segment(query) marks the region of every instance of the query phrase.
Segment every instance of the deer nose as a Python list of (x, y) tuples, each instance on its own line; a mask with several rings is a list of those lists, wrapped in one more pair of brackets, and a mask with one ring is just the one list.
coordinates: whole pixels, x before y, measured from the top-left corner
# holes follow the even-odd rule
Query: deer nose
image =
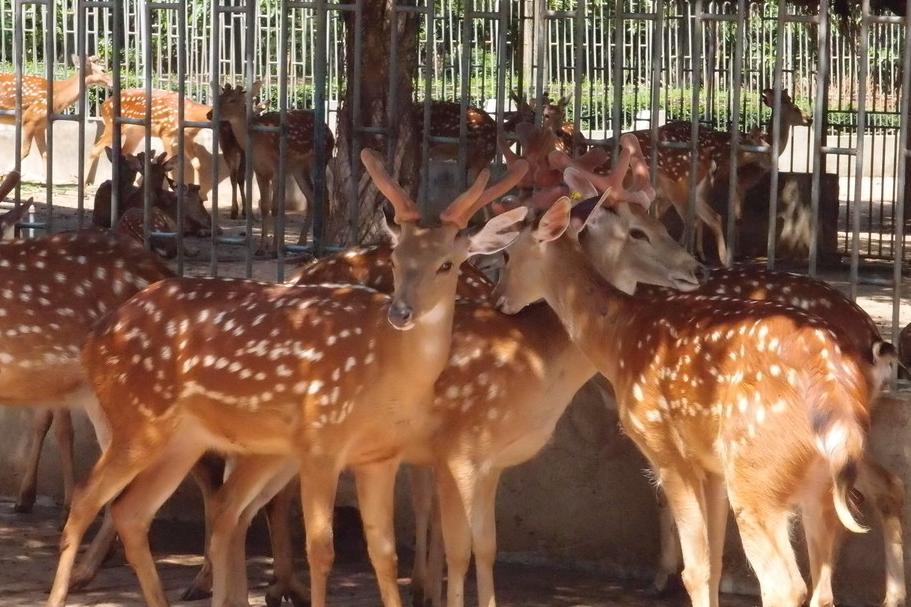
[(701, 284), (705, 282), (709, 279), (711, 273), (709, 268), (703, 264), (697, 264), (694, 273), (699, 283)]
[(387, 318), (390, 324), (395, 328), (399, 330), (407, 330), (413, 327), (413, 308), (401, 302), (393, 302), (388, 311)]

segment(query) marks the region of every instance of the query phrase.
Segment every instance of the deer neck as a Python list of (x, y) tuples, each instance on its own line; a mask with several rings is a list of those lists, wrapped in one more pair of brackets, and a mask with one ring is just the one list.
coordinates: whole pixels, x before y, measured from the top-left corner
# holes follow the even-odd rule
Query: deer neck
[(221, 119), (226, 121), (230, 124), (232, 132), (241, 149), (246, 149), (249, 133), (247, 121), (245, 117), (233, 116)]
[[(791, 132), (791, 125), (785, 121), (783, 116), (778, 118), (779, 126), (779, 143), (777, 152), (777, 156), (781, 156), (788, 145)], [(776, 118), (774, 111), (767, 124), (767, 133), (768, 141), (771, 142), (773, 138), (774, 128)]]
[[(61, 111), (76, 102), (79, 96), (79, 91), (81, 79), (81, 75), (79, 72), (63, 80), (55, 80), (53, 86), (53, 112), (56, 113)], [(91, 84), (90, 77), (86, 77), (86, 87)]]
[(616, 344), (622, 341), (626, 323), (622, 320), (631, 313), (632, 298), (615, 288), (597, 272), (578, 245), (566, 236), (549, 245), (545, 261), (545, 299), (559, 318), (570, 338), (586, 355), (599, 371), (611, 382), (617, 374), (617, 357), (611, 353), (617, 349)]

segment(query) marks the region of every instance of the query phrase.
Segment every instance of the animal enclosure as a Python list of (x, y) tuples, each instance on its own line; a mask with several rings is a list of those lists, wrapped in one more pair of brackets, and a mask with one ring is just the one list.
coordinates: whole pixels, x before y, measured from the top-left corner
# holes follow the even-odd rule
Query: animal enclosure
[[(260, 254), (255, 162), (235, 174), (247, 208), (243, 220), (226, 217), (228, 190), (217, 187), (232, 169), (218, 155), (228, 142), (212, 125), (223, 121), (217, 100), (224, 84), (242, 85), (252, 137), (243, 151), (258, 158), (256, 140), (272, 138), (274, 219), (276, 279), (283, 279), (286, 259), (372, 239), (377, 197), (369, 192), (356, 156), (364, 146), (382, 150), (402, 180), (416, 188), (426, 209), (449, 187), (460, 187), (478, 162), (502, 163), (496, 137), (512, 138), (505, 125), (523, 105), (542, 121), (552, 109), (574, 141), (573, 152), (598, 144), (614, 151), (619, 134), (636, 129), (657, 138), (658, 128), (672, 120), (691, 122), (687, 141), (701, 141), (698, 131), (729, 135), (732, 153), (762, 156), (764, 174), (718, 178), (710, 199), (721, 219), (704, 244), (723, 236), (735, 258), (742, 240), (771, 267), (794, 267), (815, 276), (824, 269), (846, 268), (853, 295), (865, 279), (892, 291), (894, 338), (900, 326), (904, 248), (905, 140), (901, 91), (907, 76), (907, 20), (902, 16), (876, 14), (862, 3), (849, 3), (850, 14), (836, 14), (826, 2), (686, 2), (630, 0), (398, 0), (389, 21), (364, 2), (269, 0), (98, 1), (58, 0), (46, 3), (9, 0), (0, 7), (0, 60), (14, 88), (1, 112), (16, 148), (9, 165), (20, 166), (21, 133), (28, 101), (17, 94), (30, 74), (61, 80), (75, 73), (70, 56), (96, 56), (110, 75), (110, 87), (80, 83), (75, 99), (45, 99), (53, 109), (47, 127), (46, 180), (36, 213), (22, 225), (35, 233), (56, 229), (57, 217), (72, 211), (77, 225), (87, 224), (93, 202), (85, 178), (98, 168), (84, 164), (107, 99), (113, 158), (124, 148), (145, 152), (144, 174), (151, 170), (152, 152), (168, 151), (177, 157), (173, 180), (200, 184), (212, 219), (200, 255), (189, 262), (200, 271), (252, 275)], [(174, 92), (169, 118), (174, 123), (171, 143), (141, 137), (145, 123), (155, 123), (154, 93)], [(294, 112), (311, 111), (309, 172), (295, 181)], [(700, 161), (698, 145), (679, 140), (651, 147), (652, 179), (659, 179), (659, 147), (694, 165)], [(185, 272), (185, 193), (178, 188), (175, 227), (156, 236), (175, 239), (178, 270)], [(683, 215), (681, 235), (692, 246), (701, 243), (694, 182)], [(297, 185), (311, 190), (307, 217), (301, 219), (284, 204)], [(55, 132), (66, 133), (62, 153), (73, 159), (64, 176), (54, 179)], [(738, 179), (746, 186), (763, 180), (765, 196), (744, 195), (745, 215), (738, 206)], [(484, 134), (475, 128), (470, 108), (478, 108), (496, 128)], [(153, 190), (145, 188), (145, 230), (153, 230)], [(276, 112), (271, 123), (253, 119), (260, 106)], [(116, 186), (110, 198), (115, 220), (123, 202)], [(789, 107), (804, 114), (803, 120), (786, 121)], [(259, 100), (249, 92), (257, 80), (263, 81)], [(211, 119), (193, 103), (211, 109)], [(767, 234), (757, 234), (756, 217)], [(110, 167), (116, 182), (122, 169)]]

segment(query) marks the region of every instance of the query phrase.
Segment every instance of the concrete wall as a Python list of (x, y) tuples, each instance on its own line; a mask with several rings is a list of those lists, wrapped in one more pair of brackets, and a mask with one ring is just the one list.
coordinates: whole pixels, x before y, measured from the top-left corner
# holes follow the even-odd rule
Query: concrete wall
[[(610, 574), (649, 579), (658, 552), (654, 489), (642, 474), (647, 465), (629, 440), (619, 432), (616, 413), (605, 406), (599, 391), (590, 384), (581, 390), (558, 426), (552, 441), (535, 460), (506, 472), (501, 485), (497, 511), (500, 557), (505, 560), (558, 562), (561, 566), (593, 567)], [(882, 542), (872, 513), (864, 513), (874, 530), (865, 536), (849, 535), (836, 578), (838, 597), (846, 604), (867, 604), (882, 597)], [(900, 475), (907, 485), (911, 484), (911, 409), (908, 400), (883, 399), (878, 408), (872, 433), (872, 447), (878, 461)], [(24, 410), (0, 409), (0, 462), (0, 494), (13, 495), (18, 481), (17, 458), (22, 452), (27, 428)], [(746, 564), (732, 522), (725, 563), (725, 589), (748, 593), (756, 590), (755, 579)], [(200, 519), (201, 507), (196, 489), (188, 481), (162, 511), (161, 517)], [(39, 492), (60, 499), (57, 453), (51, 439), (42, 463)], [(406, 474), (401, 475), (397, 506), (399, 542), (410, 543), (411, 529)], [(77, 425), (80, 476), (85, 473), (96, 456), (89, 425), (81, 417)], [(355, 504), (349, 478), (341, 484), (339, 504)]]

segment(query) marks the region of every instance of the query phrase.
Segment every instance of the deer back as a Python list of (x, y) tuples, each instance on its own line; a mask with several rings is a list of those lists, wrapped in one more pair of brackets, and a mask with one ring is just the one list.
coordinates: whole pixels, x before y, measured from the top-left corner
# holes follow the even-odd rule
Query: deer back
[[(22, 82), (22, 107), (27, 109), (29, 106), (37, 101), (45, 99), (47, 91), (47, 80), (41, 77), (32, 75), (23, 75)], [(0, 75), (0, 109), (12, 110), (15, 109), (16, 97), (16, 79), (14, 73), (4, 73)]]
[(78, 353), (90, 329), (99, 319), (146, 286), (173, 274), (155, 256), (132, 242), (100, 231), (82, 231), (0, 244), (0, 399), (8, 403), (49, 401), (81, 383), (83, 375), (78, 361)]

